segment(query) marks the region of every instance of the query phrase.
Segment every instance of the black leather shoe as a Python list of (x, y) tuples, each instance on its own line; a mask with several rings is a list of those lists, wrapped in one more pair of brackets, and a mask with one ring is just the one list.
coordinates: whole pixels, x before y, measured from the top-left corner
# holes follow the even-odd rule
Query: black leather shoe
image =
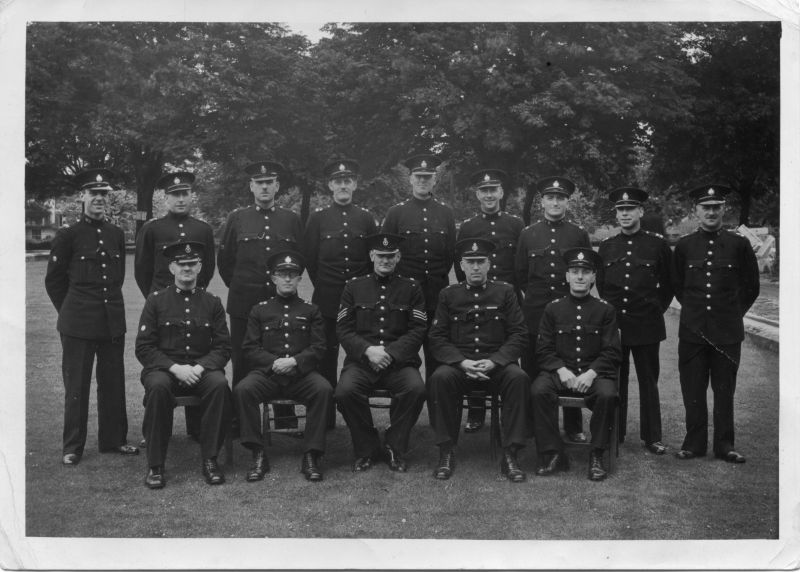
[(139, 448), (146, 448), (147, 444), (147, 442), (145, 438), (142, 438), (139, 443)]
[(699, 456), (701, 456), (689, 450), (682, 449), (675, 453), (675, 457), (681, 460), (686, 460), (693, 459)]
[(649, 451), (657, 455), (663, 455), (667, 452), (667, 447), (659, 441), (655, 441), (657, 442), (647, 443), (645, 446)]
[(506, 449), (501, 463), (501, 473), (508, 478), (511, 482), (521, 482), (525, 481), (526, 477), (525, 473), (520, 468), (517, 460), (516, 453)]
[(246, 481), (251, 482), (259, 481), (263, 479), (266, 473), (271, 469), (265, 451), (262, 449), (257, 449), (252, 452), (252, 462), (246, 476)]
[(75, 453), (71, 453), (63, 455), (62, 460), (62, 464), (66, 466), (74, 466), (78, 465), (81, 459), (81, 456)]
[(555, 452), (539, 456), (539, 465), (536, 470), (536, 476), (548, 476), (556, 472), (561, 471), (565, 472), (569, 470), (569, 458), (562, 452)]
[(145, 478), (145, 485), (151, 489), (159, 489), (164, 488), (166, 482), (163, 469), (163, 466), (155, 466), (149, 468), (148, 472)]
[(384, 448), (384, 459), (391, 471), (402, 472), (407, 472), (407, 464), (405, 460), (401, 458), (397, 452), (389, 445), (385, 443)]
[(219, 485), (225, 483), (225, 477), (217, 463), (216, 457), (211, 457), (213, 458), (203, 459), (202, 472), (208, 485)]
[(464, 433), (473, 433), (477, 432), (484, 426), (485, 420), (481, 418), (468, 418), (466, 425), (465, 423)]
[(593, 449), (590, 454), (589, 460), (588, 479), (594, 481), (603, 481), (607, 476), (607, 472), (604, 466), (603, 459), (604, 451), (600, 449)]
[(720, 458), (730, 463), (745, 463), (746, 459), (744, 456), (733, 450), (731, 450), (724, 454), (717, 455), (717, 458)]
[(108, 449), (103, 450), (102, 453), (117, 453), (123, 455), (139, 455), (139, 449), (135, 446), (127, 444), (124, 444), (119, 446)]
[(355, 460), (352, 466), (353, 472), (361, 472), (369, 470), (372, 467), (373, 463), (372, 457), (368, 456), (360, 457)]
[(438, 466), (434, 472), (434, 478), (440, 480), (445, 480), (449, 479), (454, 471), (455, 463), (455, 457), (454, 450), (451, 448), (446, 450), (444, 449), (440, 450), (440, 454)]
[(307, 481), (319, 481), (323, 480), (323, 475), (317, 464), (319, 452), (314, 451), (309, 451), (304, 453), (301, 466), (301, 470)]
[(569, 431), (566, 435), (569, 441), (576, 443), (586, 443), (587, 439), (586, 434), (582, 432), (574, 433), (569, 433)]

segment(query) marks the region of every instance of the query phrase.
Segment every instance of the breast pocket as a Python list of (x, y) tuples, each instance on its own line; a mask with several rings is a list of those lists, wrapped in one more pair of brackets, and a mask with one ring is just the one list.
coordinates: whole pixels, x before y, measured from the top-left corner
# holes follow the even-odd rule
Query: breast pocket
[(399, 337), (407, 332), (410, 316), (411, 306), (400, 304), (389, 304), (388, 308), (390, 332)]
[(487, 341), (493, 344), (502, 345), (506, 337), (506, 317), (496, 312), (488, 310), (480, 314), (476, 322), (479, 327), (479, 331), (486, 336)]
[(207, 352), (210, 348), (213, 342), (212, 329), (210, 321), (198, 318), (194, 318), (191, 322), (191, 337), (194, 347), (203, 352)]
[(658, 282), (658, 278), (656, 270), (656, 261), (652, 259), (637, 258), (635, 261), (635, 266), (637, 274), (639, 278), (638, 282), (643, 285), (651, 288), (656, 286)]
[(357, 302), (354, 306), (356, 328), (359, 333), (370, 333), (373, 329), (376, 316), (375, 315), (375, 304), (368, 302)]
[(268, 350), (273, 347), (278, 343), (281, 343), (283, 339), (283, 321), (278, 318), (272, 318), (262, 323), (261, 328), (262, 339), (261, 344), (263, 348)]
[(175, 315), (160, 315), (158, 318), (159, 347), (167, 349), (175, 349), (185, 345), (182, 341), (184, 337), (183, 333), (186, 326), (186, 320), (183, 316)]
[(87, 284), (100, 282), (101, 277), (100, 268), (100, 264), (97, 251), (93, 249), (82, 249), (74, 254), (70, 264), (70, 276), (73, 282), (77, 284)]
[(700, 288), (707, 282), (706, 278), (709, 278), (711, 274), (711, 262), (703, 259), (695, 259), (693, 260), (688, 260), (686, 265), (687, 271), (685, 275), (684, 282), (684, 287), (691, 287)]

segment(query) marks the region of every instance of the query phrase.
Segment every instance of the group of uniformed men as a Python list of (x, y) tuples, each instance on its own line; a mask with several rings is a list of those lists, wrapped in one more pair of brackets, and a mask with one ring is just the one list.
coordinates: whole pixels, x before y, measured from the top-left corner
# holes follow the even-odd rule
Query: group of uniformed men
[[(161, 177), (168, 214), (144, 224), (136, 240), (135, 279), (146, 300), (137, 332), (135, 354), (141, 363), (145, 400), (143, 430), (148, 468), (144, 484), (153, 489), (166, 485), (164, 469), (176, 395), (200, 396), (199, 418), (187, 419), (201, 447), (203, 476), (210, 485), (226, 480), (215, 459), (228, 431), (236, 432), (253, 456), (246, 480), (260, 481), (270, 468), (263, 444), (260, 404), (279, 397), (294, 400), (307, 406), (301, 471), (310, 482), (323, 479), (320, 461), (337, 406), (352, 435), (355, 472), (366, 471), (380, 459), (394, 471), (406, 471), (409, 436), (426, 401), (440, 456), (433, 477), (448, 480), (454, 471), (464, 394), (483, 389), (499, 407), (498, 439), (502, 448), (501, 473), (514, 483), (526, 480), (516, 454), (533, 434), (538, 455), (536, 473), (543, 476), (569, 468), (558, 426), (558, 395), (582, 395), (592, 412), (588, 477), (597, 481), (607, 477), (603, 459), (619, 404), (620, 441), (625, 434), (630, 354), (635, 363), (640, 395), (640, 438), (651, 453), (663, 456), (659, 393), (659, 344), (666, 336), (663, 316), (674, 295), (682, 305), (679, 335), (679, 373), (686, 415), (686, 436), (676, 457), (687, 459), (706, 455), (708, 437), (707, 386), (714, 390), (713, 453), (728, 462), (746, 461), (734, 448), (733, 397), (743, 335), (742, 317), (759, 294), (758, 268), (747, 239), (721, 227), (729, 187), (707, 184), (690, 191), (701, 227), (680, 239), (673, 253), (661, 235), (640, 228), (647, 192), (628, 186), (610, 192), (621, 231), (592, 250), (587, 231), (566, 219), (567, 202), (576, 185), (563, 176), (537, 181), (544, 218), (524, 229), (522, 220), (501, 210), (508, 177), (498, 169), (481, 169), (471, 176), (481, 211), (456, 229), (452, 210), (432, 197), (440, 158), (426, 153), (406, 160), (413, 197), (390, 208), (380, 229), (370, 213), (352, 204), (360, 167), (353, 159), (332, 160), (324, 169), (333, 204), (312, 214), (304, 227), (296, 214), (275, 204), (275, 197), (289, 173), (280, 163), (265, 160), (246, 167), (255, 204), (230, 213), (216, 255), (212, 227), (190, 215), (193, 173), (175, 172)], [(123, 363), (125, 320), (121, 287), (125, 272), (124, 233), (105, 219), (107, 193), (113, 188), (114, 172), (89, 168), (75, 175), (85, 209), (80, 221), (57, 232), (48, 263), (45, 287), (58, 313), (65, 392), (63, 465), (78, 465), (85, 447), (90, 381), (96, 355), (99, 450), (132, 456), (140, 450), (128, 444)], [(390, 425), (382, 437), (374, 426), (368, 398), (375, 387), (391, 393)], [(485, 420), (485, 398), (473, 393), (465, 432), (479, 431)], [(206, 289), (216, 264), (228, 291), (227, 308)], [(564, 410), (564, 427), (568, 440), (586, 442), (580, 415), (571, 417)], [(305, 270), (315, 286), (311, 304), (297, 297), (298, 285)], [(276, 420), (297, 427), (292, 405), (275, 409)], [(230, 359), (233, 367), (232, 392), (223, 370)], [(339, 377), (336, 372), (340, 345), (347, 354)], [(425, 380), (420, 376), (420, 347), (425, 356)], [(447, 285), (452, 264), (460, 283)]]

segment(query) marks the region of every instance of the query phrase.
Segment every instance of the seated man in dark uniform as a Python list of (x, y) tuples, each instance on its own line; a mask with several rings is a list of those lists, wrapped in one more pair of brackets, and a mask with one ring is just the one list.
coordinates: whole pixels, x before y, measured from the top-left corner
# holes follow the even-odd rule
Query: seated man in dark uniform
[(326, 427), (333, 403), (333, 388), (316, 369), (326, 349), (324, 322), (318, 307), (299, 298), (296, 292), (305, 266), (301, 255), (293, 251), (283, 251), (270, 257), (268, 264), (277, 295), (254, 306), (249, 315), (243, 346), (243, 351), (250, 371), (233, 389), (233, 399), (240, 426), (242, 445), (252, 451), (253, 461), (246, 478), (250, 482), (262, 480), (270, 465), (264, 451), (259, 404), (270, 399), (282, 397), (303, 402), (307, 407), (304, 449), (301, 471), (309, 481), (320, 481), (324, 477), (318, 466), (318, 460), (325, 450)]
[(203, 460), (202, 472), (208, 485), (224, 484), (225, 478), (217, 463), (217, 456), (230, 423), (231, 411), (231, 396), (224, 370), (230, 356), (230, 339), (223, 306), (219, 298), (196, 286), (203, 255), (203, 245), (197, 241), (176, 242), (165, 249), (163, 254), (171, 260), (169, 267), (175, 278), (174, 285), (155, 291), (148, 296), (141, 315), (135, 353), (143, 367), (141, 379), (145, 389), (145, 405), (143, 431), (147, 444), (147, 459), (149, 470), (144, 483), (150, 488), (156, 489), (165, 487), (164, 463), (173, 425), (174, 395), (198, 395), (202, 401), (202, 414), (199, 438)]
[[(425, 400), (425, 387), (419, 372), (421, 361), (418, 354), (427, 328), (424, 296), (416, 280), (396, 275), (395, 270), (400, 258), (400, 236), (385, 233), (372, 235), (366, 238), (374, 270), (370, 275), (354, 278), (346, 284), (342, 295), (337, 322), (337, 333), (347, 358), (334, 394), (338, 407), (350, 430), (356, 458), (352, 469), (357, 472), (368, 470), (374, 460), (384, 459), (392, 471), (406, 472), (407, 464), (401, 456), (407, 451), (410, 432), (417, 420)], [(391, 391), (390, 426), (386, 431), (383, 448), (373, 421), (368, 401), (369, 391), (380, 385)]]
[(513, 286), (505, 282), (488, 280), (491, 253), (496, 249), (492, 241), (480, 238), (469, 238), (456, 243), (456, 254), (461, 256), (460, 266), (466, 277), (465, 281), (442, 290), (429, 336), (430, 345), (434, 358), (441, 363), (429, 380), (430, 401), (434, 408), (433, 424), (441, 458), (433, 476), (438, 479), (449, 479), (454, 469), (454, 448), (458, 440), (462, 408), (462, 395), (471, 388), (485, 389), (502, 396), (502, 444), (504, 451), (500, 472), (513, 482), (525, 481), (525, 474), (518, 465), (517, 451), (524, 447), (530, 395), (530, 379), (516, 362), (527, 347), (527, 330)]
[(568, 470), (569, 465), (558, 430), (557, 396), (564, 393), (585, 397), (592, 413), (590, 425), (592, 446), (589, 463), (588, 479), (597, 481), (605, 479), (608, 474), (603, 464), (603, 454), (610, 444), (610, 435), (618, 400), (617, 378), (621, 357), (620, 340), (614, 307), (604, 301), (591, 296), (590, 292), (602, 263), (600, 256), (590, 248), (580, 247), (567, 250), (563, 256), (567, 266), (566, 278), (569, 285), (569, 294), (546, 305), (539, 329), (536, 356), (541, 372), (534, 381), (532, 391), (534, 433), (539, 459), (536, 475), (544, 476), (560, 470)]

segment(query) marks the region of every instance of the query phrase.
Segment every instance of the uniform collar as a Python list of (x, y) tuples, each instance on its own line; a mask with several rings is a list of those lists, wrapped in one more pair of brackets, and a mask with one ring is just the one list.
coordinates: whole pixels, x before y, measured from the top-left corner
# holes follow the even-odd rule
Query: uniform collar
[(426, 206), (435, 203), (435, 200), (432, 194), (428, 199), (420, 199), (414, 196), (411, 197), (410, 200), (413, 204), (420, 206)]
[(487, 287), (489, 283), (489, 280), (480, 285), (474, 286), (471, 285), (465, 280), (464, 284), (466, 288), (466, 290), (471, 291), (481, 291), (486, 290)]
[(590, 293), (583, 297), (577, 297), (569, 293), (568, 298), (576, 305), (581, 304), (585, 304), (594, 299)]
[(192, 295), (196, 294), (199, 290), (200, 289), (196, 286), (190, 290), (184, 290), (178, 287), (179, 286), (174, 286), (174, 290), (176, 294), (181, 295)]
[(715, 231), (708, 231), (702, 228), (703, 227), (698, 227), (698, 232), (702, 235), (708, 237), (716, 237), (720, 235), (723, 229), (722, 227), (721, 227)]
[(501, 210), (496, 211), (498, 212), (492, 213), (487, 213), (481, 212), (481, 217), (486, 220), (495, 220), (501, 218), (503, 211)]
[(256, 204), (257, 205), (254, 205), (256, 211), (259, 212), (274, 212), (276, 209), (276, 207), (273, 203), (273, 206), (269, 208), (263, 208)]
[(177, 220), (184, 220), (188, 218), (189, 217), (189, 213), (188, 212), (184, 213), (178, 213), (168, 212), (166, 216), (166, 218)]
[(552, 226), (556, 227), (561, 226), (565, 223), (566, 219), (566, 217), (562, 217), (561, 219), (557, 220), (556, 221), (545, 218), (541, 220), (546, 223), (548, 226)]
[(337, 208), (341, 210), (350, 210), (353, 206), (353, 205), (352, 201), (346, 205), (342, 205), (334, 201), (332, 201), (332, 206)]
[(94, 219), (84, 214), (83, 216), (82, 214), (83, 222), (84, 222), (90, 225), (98, 227), (103, 225), (105, 221), (105, 218), (98, 219)]
[(280, 302), (287, 304), (291, 304), (299, 299), (297, 292), (296, 292), (288, 296), (284, 296), (279, 294), (276, 294), (275, 298)]
[(377, 283), (382, 284), (387, 284), (392, 281), (396, 274), (396, 272), (394, 272), (386, 276), (381, 276), (373, 271), (373, 276)]

